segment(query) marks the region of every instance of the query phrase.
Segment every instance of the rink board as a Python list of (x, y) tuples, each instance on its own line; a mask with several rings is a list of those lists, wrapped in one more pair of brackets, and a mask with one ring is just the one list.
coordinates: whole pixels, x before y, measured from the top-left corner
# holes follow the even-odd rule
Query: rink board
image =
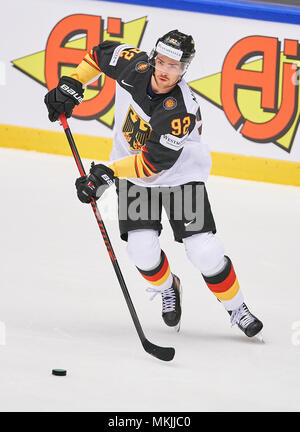
[[(149, 6), (147, 1), (130, 4), (85, 0), (67, 1), (55, 8), (52, 1), (40, 3), (36, 0), (29, 0), (25, 4), (18, 2), (19, 15), (15, 15), (15, 3), (7, 4), (3, 12), (3, 24), (0, 30), (2, 39), (7, 38), (11, 41), (2, 48), (0, 63), (0, 90), (5, 103), (0, 105), (0, 146), (61, 154), (69, 154), (59, 123), (49, 123), (43, 100), (48, 88), (53, 88), (61, 75), (70, 73), (89, 49), (104, 40), (114, 40), (128, 43), (150, 53), (156, 39), (164, 32), (175, 28), (194, 36), (197, 54), (185, 78), (195, 93), (201, 107), (203, 122), (202, 136), (212, 151), (213, 164), (212, 173), (218, 175), (300, 186), (300, 147), (298, 126), (300, 117), (299, 86), (300, 52), (298, 34), (299, 15), (296, 8), (282, 8), (269, 5), (263, 9), (258, 5), (223, 2), (224, 16), (220, 15), (221, 11), (220, 3), (213, 0), (198, 1), (191, 11), (191, 2), (174, 2), (174, 8), (182, 9), (190, 6), (190, 10), (176, 10)], [(83, 155), (100, 160), (108, 160), (113, 138), (114, 110), (114, 83), (102, 77), (86, 89), (84, 102), (76, 108), (70, 124)], [(21, 17), (30, 10), (25, 23)], [(12, 28), (10, 24), (12, 16), (16, 25)], [(162, 6), (171, 7), (163, 1)]]

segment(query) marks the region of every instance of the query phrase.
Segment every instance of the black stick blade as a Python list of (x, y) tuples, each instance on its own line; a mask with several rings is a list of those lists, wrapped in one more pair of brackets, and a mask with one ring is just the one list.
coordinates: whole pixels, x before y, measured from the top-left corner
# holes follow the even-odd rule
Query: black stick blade
[(161, 347), (156, 345), (145, 339), (144, 343), (143, 341), (143, 346), (146, 352), (159, 359), (165, 361), (171, 361), (174, 357), (175, 353), (175, 349), (172, 347)]

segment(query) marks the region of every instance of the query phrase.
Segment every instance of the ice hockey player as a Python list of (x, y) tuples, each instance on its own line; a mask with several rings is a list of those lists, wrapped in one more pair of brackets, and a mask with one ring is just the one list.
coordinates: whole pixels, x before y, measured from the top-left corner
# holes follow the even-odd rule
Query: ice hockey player
[[(85, 86), (94, 80), (102, 73), (116, 80), (114, 142), (109, 164), (92, 164), (89, 175), (76, 180), (77, 194), (81, 202), (90, 203), (91, 197), (98, 199), (106, 188), (115, 182), (118, 195), (120, 236), (127, 242), (128, 254), (142, 277), (149, 283), (151, 291), (162, 296), (162, 316), (166, 325), (179, 329), (181, 314), (181, 283), (170, 267), (166, 254), (161, 248), (159, 238), (162, 229), (161, 218), (162, 205), (166, 210), (174, 235), (175, 241), (184, 243), (187, 257), (201, 273), (208, 287), (229, 313), (232, 326), (236, 324), (249, 338), (257, 335), (263, 327), (262, 322), (251, 313), (246, 305), (231, 259), (225, 255), (224, 247), (218, 236), (205, 185), (211, 168), (211, 159), (209, 149), (201, 137), (202, 123), (199, 106), (194, 95), (183, 77), (195, 55), (194, 41), (192, 36), (173, 30), (158, 39), (150, 55), (129, 45), (106, 41), (93, 48), (84, 58), (71, 75), (61, 77), (57, 87), (46, 94), (45, 99), (50, 121), (56, 121), (61, 113), (71, 116), (74, 107), (82, 101)], [(139, 215), (132, 215), (132, 209), (139, 207)]]

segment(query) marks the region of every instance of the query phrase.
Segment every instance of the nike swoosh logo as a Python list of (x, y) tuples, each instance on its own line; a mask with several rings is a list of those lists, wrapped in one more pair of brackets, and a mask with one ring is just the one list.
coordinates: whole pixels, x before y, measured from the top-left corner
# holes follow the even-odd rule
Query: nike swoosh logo
[(185, 227), (189, 225), (195, 221), (195, 219), (193, 219), (193, 220), (187, 223), (184, 223), (184, 225)]
[(125, 85), (125, 86), (134, 87), (134, 86), (127, 83), (126, 83), (122, 78), (121, 83)]

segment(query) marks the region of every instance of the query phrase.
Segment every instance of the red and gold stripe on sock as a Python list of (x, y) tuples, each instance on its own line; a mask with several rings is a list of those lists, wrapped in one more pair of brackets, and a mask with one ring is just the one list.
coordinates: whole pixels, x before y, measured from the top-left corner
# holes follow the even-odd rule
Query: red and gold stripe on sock
[(225, 301), (232, 300), (236, 296), (239, 291), (239, 284), (230, 258), (226, 256), (227, 262), (225, 268), (221, 272), (216, 275), (212, 276), (208, 276), (202, 275), (208, 287), (217, 298), (221, 301)]
[(151, 270), (145, 271), (147, 270), (141, 270), (141, 269), (137, 267), (137, 268), (141, 274), (149, 283), (153, 285), (158, 286), (162, 285), (168, 278), (170, 274), (170, 267), (166, 256), (164, 252), (162, 250), (161, 252), (161, 258), (160, 262), (158, 266)]

